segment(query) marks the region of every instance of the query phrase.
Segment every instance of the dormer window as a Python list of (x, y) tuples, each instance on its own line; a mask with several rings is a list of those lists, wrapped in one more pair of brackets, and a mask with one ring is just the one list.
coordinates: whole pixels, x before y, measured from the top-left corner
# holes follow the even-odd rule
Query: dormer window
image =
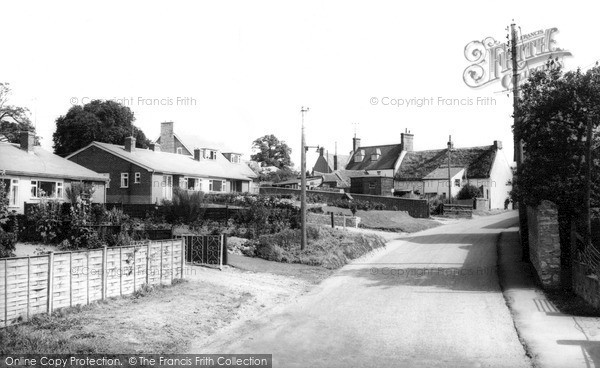
[(371, 155), (371, 161), (377, 161), (381, 156), (381, 151), (378, 147), (375, 152)]
[(211, 160), (216, 160), (217, 158), (217, 152), (216, 150), (208, 149), (203, 149), (202, 152), (202, 156), (204, 159)]
[(240, 160), (240, 155), (236, 154), (232, 154), (231, 157), (230, 161), (233, 163), (240, 163), (241, 159)]
[(355, 162), (362, 162), (365, 156), (365, 151), (361, 149), (361, 150), (358, 151), (355, 156), (354, 159)]

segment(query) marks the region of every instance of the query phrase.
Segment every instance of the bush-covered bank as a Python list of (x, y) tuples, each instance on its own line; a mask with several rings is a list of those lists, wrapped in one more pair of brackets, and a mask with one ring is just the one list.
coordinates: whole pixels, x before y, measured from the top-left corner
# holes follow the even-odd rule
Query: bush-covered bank
[(307, 232), (308, 245), (305, 250), (300, 250), (300, 229), (287, 229), (275, 234), (260, 236), (254, 245), (254, 255), (267, 260), (288, 263), (297, 263), (322, 266), (331, 269), (339, 268), (353, 260), (375, 249), (385, 246), (385, 240), (377, 235), (357, 233), (317, 226), (308, 226)]

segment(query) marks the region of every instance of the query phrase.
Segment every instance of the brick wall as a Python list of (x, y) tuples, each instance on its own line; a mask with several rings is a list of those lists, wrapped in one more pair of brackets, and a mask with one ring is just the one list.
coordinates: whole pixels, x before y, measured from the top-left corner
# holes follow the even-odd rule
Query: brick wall
[(600, 309), (600, 281), (596, 275), (586, 275), (586, 266), (578, 262), (574, 262), (573, 267), (573, 288), (576, 294), (580, 295), (585, 300), (594, 307)]
[[(389, 196), (389, 197), (369, 195), (359, 194), (350, 194), (355, 200), (367, 201), (384, 205), (387, 210), (407, 211), (410, 216), (417, 218), (429, 218), (429, 208), (427, 200), (419, 199), (409, 199)], [(300, 189), (294, 189), (267, 187), (260, 187), (260, 194), (280, 195), (287, 194), (291, 194), (296, 196), (300, 195)], [(325, 199), (333, 201), (343, 198), (344, 194), (345, 193), (308, 190), (307, 195), (319, 195)]]
[(561, 279), (560, 277), (561, 269), (560, 259), (561, 255), (557, 206), (548, 201), (543, 201), (537, 208), (527, 207), (528, 233), (530, 252), (530, 259), (543, 286), (549, 289), (561, 287)]

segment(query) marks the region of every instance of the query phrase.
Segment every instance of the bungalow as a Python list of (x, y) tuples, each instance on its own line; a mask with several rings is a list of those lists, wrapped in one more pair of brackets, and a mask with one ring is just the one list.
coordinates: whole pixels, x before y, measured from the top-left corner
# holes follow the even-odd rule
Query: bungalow
[(67, 199), (67, 192), (73, 182), (80, 182), (92, 184), (95, 189), (91, 200), (96, 203), (105, 203), (105, 186), (108, 179), (104, 176), (59, 156), (45, 150), (39, 146), (35, 146), (35, 136), (33, 132), (21, 132), (20, 145), (6, 142), (0, 142), (0, 178), (5, 185), (9, 201), (9, 210), (19, 213), (24, 213), (25, 203), (36, 203), (44, 198), (62, 201)]
[(255, 175), (245, 164), (232, 162), (216, 150), (206, 149), (193, 149), (193, 156), (181, 153), (162, 152), (160, 143), (151, 144), (150, 149), (139, 149), (135, 147), (135, 137), (127, 137), (124, 146), (97, 142), (93, 142), (87, 146), (69, 155), (67, 159), (93, 170), (101, 173), (110, 179), (107, 189), (106, 199), (108, 203), (146, 204), (157, 203), (172, 199), (174, 186), (187, 190), (219, 193), (234, 192), (249, 192)]

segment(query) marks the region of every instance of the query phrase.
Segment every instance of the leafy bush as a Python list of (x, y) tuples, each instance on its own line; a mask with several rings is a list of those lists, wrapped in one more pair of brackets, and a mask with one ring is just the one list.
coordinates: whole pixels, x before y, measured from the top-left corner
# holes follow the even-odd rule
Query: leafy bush
[(0, 258), (13, 257), (15, 256), (14, 252), (16, 248), (15, 245), (17, 241), (17, 235), (13, 232), (6, 232), (0, 228)]
[(373, 210), (385, 210), (386, 206), (382, 203), (360, 200), (352, 200), (352, 201), (344, 199), (338, 199), (327, 203), (331, 206), (349, 209), (352, 211), (354, 209), (353, 214), (358, 210), (362, 210), (366, 211)]
[(273, 234), (288, 228), (298, 228), (300, 221), (300, 209), (294, 205), (293, 200), (282, 199), (272, 196), (261, 196), (257, 197), (249, 197), (249, 203), (247, 208), (237, 213), (234, 219), (234, 223), (248, 227), (247, 235), (252, 238), (256, 238), (261, 235), (266, 234)]
[(178, 188), (173, 188), (173, 201), (164, 201), (163, 204), (165, 208), (165, 217), (166, 221), (172, 224), (188, 224), (196, 221), (204, 217), (206, 199), (204, 192), (192, 192)]
[(481, 196), (481, 194), (480, 189), (476, 186), (468, 184), (465, 184), (458, 193), (456, 197), (459, 200), (464, 200), (476, 198)]
[(385, 242), (381, 237), (374, 235), (367, 235), (349, 232), (317, 226), (308, 226), (307, 231), (308, 247), (304, 250), (300, 250), (300, 230), (294, 229), (288, 229), (275, 234), (260, 236), (255, 245), (255, 255), (261, 258), (273, 261), (289, 263), (298, 263), (322, 266), (328, 268), (338, 268), (374, 249), (385, 246)]

